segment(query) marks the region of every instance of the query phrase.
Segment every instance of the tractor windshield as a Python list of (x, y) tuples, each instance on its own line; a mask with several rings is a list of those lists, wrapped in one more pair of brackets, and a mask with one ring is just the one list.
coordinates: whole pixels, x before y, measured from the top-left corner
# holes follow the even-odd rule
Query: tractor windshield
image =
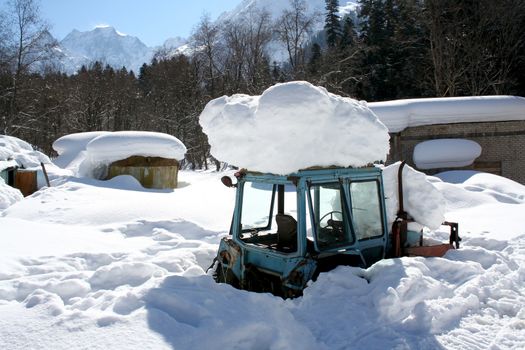
[(314, 228), (315, 238), (317, 245), (320, 250), (326, 250), (354, 244), (354, 237), (349, 228), (345, 202), (343, 188), (339, 183), (332, 183), (330, 184), (321, 184), (311, 185), (309, 191), (309, 197), (310, 201), (309, 205), (311, 214), (312, 224)]

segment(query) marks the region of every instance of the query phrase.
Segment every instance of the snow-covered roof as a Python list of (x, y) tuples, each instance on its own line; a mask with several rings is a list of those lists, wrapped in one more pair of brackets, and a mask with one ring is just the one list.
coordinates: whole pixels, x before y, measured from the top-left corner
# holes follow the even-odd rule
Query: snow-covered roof
[(95, 138), (102, 135), (110, 133), (109, 131), (94, 131), (92, 132), (88, 132), (76, 133), (63, 136), (56, 140), (52, 145), (53, 149), (60, 155), (52, 161), (61, 168), (72, 168), (84, 159), (83, 153), (86, 149), (87, 144)]
[(95, 131), (91, 132), (87, 132), (75, 133), (63, 136), (56, 140), (52, 145), (53, 149), (60, 155), (73, 151), (75, 151), (79, 149), (84, 150), (89, 142), (95, 138), (99, 136), (104, 135), (110, 133), (109, 131)]
[(110, 162), (125, 159), (131, 156), (160, 157), (179, 160), (183, 159), (186, 152), (186, 148), (182, 142), (174, 136), (162, 133), (142, 131), (120, 131), (100, 135), (89, 142), (86, 146), (86, 150), (90, 159), (102, 162)]
[(2, 163), (7, 166), (4, 169), (12, 165), (14, 161), (18, 165), (28, 169), (37, 167), (40, 168), (40, 163), (51, 163), (50, 159), (42, 153), (33, 149), (33, 147), (28, 143), (15, 137), (4, 135), (0, 135), (0, 161), (12, 161), (8, 163)]
[(525, 98), (517, 96), (476, 96), (474, 97), (456, 97), (409, 99), (368, 103), (368, 106), (388, 128), (390, 133), (399, 132), (409, 127), (438, 124), (474, 122), (481, 122), (525, 120)]
[(18, 167), (20, 165), (14, 160), (0, 160), (0, 171), (14, 167)]
[(420, 169), (430, 169), (454, 167), (464, 167), (472, 164), (476, 158), (480, 156), (482, 150), (480, 145), (475, 141), (463, 139), (437, 139), (422, 142), (416, 145), (413, 155), (413, 159), (416, 166)]
[(384, 160), (389, 150), (389, 136), (387, 128), (383, 125), (364, 103), (332, 94), (325, 89), (303, 81), (273, 85), (259, 96), (251, 96), (239, 94), (230, 97), (224, 96), (208, 103), (200, 117), (200, 123), (208, 137), (213, 156), (222, 161), (255, 171), (286, 174), (313, 166), (351, 166), (358, 167)]

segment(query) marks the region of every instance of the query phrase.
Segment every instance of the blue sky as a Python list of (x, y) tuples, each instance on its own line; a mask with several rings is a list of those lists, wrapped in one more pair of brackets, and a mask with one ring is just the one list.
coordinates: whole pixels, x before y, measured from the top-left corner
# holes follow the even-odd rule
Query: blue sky
[[(148, 46), (161, 45), (167, 38), (179, 36), (188, 37), (193, 29), (198, 23), (204, 13), (208, 13), (212, 19), (216, 19), (222, 12), (232, 10), (242, 0), (40, 0), (40, 6), (42, 17), (48, 21), (52, 26), (51, 32), (56, 39), (61, 40), (73, 29), (84, 31), (90, 30), (99, 25), (109, 25), (114, 27), (120, 32), (137, 37)], [(5, 3), (5, 0), (0, 0), (0, 3)]]

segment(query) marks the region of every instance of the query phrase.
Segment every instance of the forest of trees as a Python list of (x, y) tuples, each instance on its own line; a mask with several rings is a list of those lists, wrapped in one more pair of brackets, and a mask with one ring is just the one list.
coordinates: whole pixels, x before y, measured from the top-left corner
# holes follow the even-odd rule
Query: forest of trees
[[(52, 155), (51, 143), (64, 134), (101, 130), (149, 130), (173, 134), (189, 148), (186, 161), (189, 166), (204, 168), (209, 166), (209, 144), (198, 123), (198, 117), (207, 102), (216, 97), (238, 93), (257, 95), (275, 83), (296, 80), (306, 80), (341, 95), (371, 101), (421, 97), (504, 94), (525, 96), (525, 2), (520, 0), (361, 0), (358, 16), (338, 16), (338, 0), (326, 0), (325, 12), (309, 14), (304, 0), (290, 0), (290, 7), (275, 20), (267, 12), (252, 10), (233, 22), (217, 24), (205, 15), (195, 28), (190, 41), (193, 53), (188, 57), (159, 51), (151, 63), (143, 65), (139, 72), (113, 68), (97, 62), (69, 76), (48, 67), (44, 72), (35, 73), (30, 67), (49, 58), (53, 42), (42, 40), (49, 28), (40, 16), (37, 0), (8, 0), (8, 11), (0, 15), (0, 133), (21, 138), (46, 153)], [(277, 45), (287, 58), (282, 62), (274, 61), (272, 54)], [(313, 32), (324, 25), (324, 31)]]

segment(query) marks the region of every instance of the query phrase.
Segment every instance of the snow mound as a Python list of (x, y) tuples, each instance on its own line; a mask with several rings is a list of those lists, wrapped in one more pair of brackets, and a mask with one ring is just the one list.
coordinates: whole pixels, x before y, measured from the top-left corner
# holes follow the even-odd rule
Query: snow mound
[(60, 155), (53, 161), (56, 165), (62, 168), (71, 168), (77, 166), (79, 161), (78, 159), (79, 155), (82, 161), (84, 157), (83, 153), (86, 149), (87, 144), (96, 137), (111, 133), (106, 131), (96, 131), (92, 132), (75, 133), (61, 137), (52, 144), (53, 149)]
[[(463, 248), (466, 250), (450, 251), (447, 259), (404, 258), (382, 260), (366, 270), (344, 266), (320, 275), (317, 281), (305, 289), (304, 296), (298, 303), (296, 317), (307, 321), (314, 334), (322, 334), (328, 348), (333, 349), (347, 348), (349, 343), (356, 349), (475, 349), (490, 348), (491, 343), (506, 349), (521, 348), (525, 338), (523, 330), (523, 289), (520, 285), (521, 273), (515, 263), (504, 258), (500, 255), (481, 249)], [(316, 315), (313, 321), (311, 315)]]
[(379, 121), (374, 113), (363, 103), (329, 93), (325, 88), (315, 86), (307, 82), (298, 81), (275, 85), (266, 90), (259, 96), (252, 96), (241, 94), (220, 97), (208, 103), (200, 116), (200, 123), (208, 137), (213, 156), (219, 160), (255, 171), (286, 174), (314, 166), (346, 166), (360, 167), (378, 161), (384, 161), (389, 150), (389, 136), (387, 128)]
[(490, 196), (503, 203), (518, 204), (525, 203), (525, 186), (507, 178), (493, 174), (466, 170), (464, 171), (459, 170), (455, 171), (449, 171), (440, 173), (435, 175), (436, 177), (445, 182), (456, 184), (461, 184), (461, 187), (471, 192), (478, 193)]
[(80, 176), (96, 177), (101, 168), (105, 168), (110, 163), (133, 156), (155, 157), (159, 157), (179, 160), (183, 159), (186, 152), (186, 148), (182, 142), (175, 137), (170, 135), (156, 132), (136, 131), (120, 131), (101, 135), (93, 139), (86, 145), (85, 158), (79, 166), (79, 172)]
[(482, 149), (480, 145), (475, 141), (463, 139), (437, 139), (422, 142), (416, 145), (413, 155), (414, 162), (419, 169), (433, 169), (451, 167), (461, 167), (471, 165), (476, 158), (480, 156)]
[[(432, 184), (424, 173), (418, 171), (405, 164), (402, 174), (403, 187), (404, 209), (416, 222), (433, 230), (437, 229), (445, 219), (446, 205), (445, 199), (440, 191)], [(383, 175), (388, 227), (390, 228), (395, 220), (399, 207), (398, 184), (398, 173), (401, 162), (397, 162), (393, 164), (383, 168)]]
[(153, 329), (161, 331), (168, 323), (170, 331), (167, 335), (173, 338), (172, 347), (179, 349), (219, 349), (223, 348), (236, 349), (327, 349), (321, 342), (317, 341), (306, 325), (297, 320), (284, 301), (266, 293), (249, 293), (237, 290), (228, 285), (215, 283), (209, 276), (202, 276), (187, 278), (176, 276), (169, 276), (156, 288), (152, 288), (143, 298), (146, 310), (150, 313), (149, 317), (157, 322), (151, 322)]
[(23, 195), (19, 190), (7, 185), (4, 180), (0, 176), (0, 210), (3, 210), (15, 203), (23, 199)]
[(40, 162), (47, 164), (51, 163), (50, 159), (42, 153), (33, 149), (33, 147), (28, 143), (22, 140), (12, 136), (0, 135), (0, 161), (14, 160), (21, 167), (28, 169), (37, 167), (40, 168)]

